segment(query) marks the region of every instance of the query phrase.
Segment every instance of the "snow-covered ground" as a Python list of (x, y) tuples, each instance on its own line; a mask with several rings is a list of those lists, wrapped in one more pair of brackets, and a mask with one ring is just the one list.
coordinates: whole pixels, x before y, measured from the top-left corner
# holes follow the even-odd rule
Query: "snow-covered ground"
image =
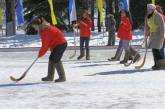
[[(0, 33), (0, 48), (14, 48), (31, 47), (39, 47), (41, 46), (40, 37), (37, 35), (27, 35), (21, 34), (24, 32), (20, 31), (17, 31), (17, 35), (8, 37), (3, 36), (3, 38)], [(108, 33), (107, 32), (103, 33), (103, 32), (98, 33), (96, 30), (94, 33), (93, 31), (90, 42), (90, 46), (103, 46), (107, 45), (108, 37), (107, 38)], [(133, 33), (133, 38), (132, 45), (141, 45), (143, 41), (143, 31), (137, 30), (136, 29)], [(72, 33), (64, 33), (68, 43), (68, 46), (74, 46), (74, 34)], [(77, 32), (75, 33), (76, 39), (75, 37), (76, 45), (77, 46), (79, 46), (79, 33)], [(119, 40), (117, 37), (116, 44), (117, 45)]]
[[(83, 60), (79, 61), (74, 60), (77, 59), (69, 60), (68, 58), (74, 51), (66, 51), (64, 55), (63, 60), (67, 78), (67, 81), (63, 83), (43, 82), (40, 81), (41, 78), (46, 75), (47, 69), (48, 57), (49, 53), (45, 56), (37, 61), (37, 62), (28, 73), (26, 77), (21, 81), (17, 83), (12, 82), (9, 78), (9, 76), (19, 77), (26, 69), (36, 57), (38, 51), (20, 52), (0, 52), (0, 109), (164, 109), (165, 105), (165, 74), (164, 70), (156, 71), (149, 70), (153, 64), (152, 57), (151, 53), (148, 54), (146, 63), (142, 70), (135, 70), (133, 64), (129, 67), (125, 67), (117, 62), (108, 62), (107, 58), (113, 56), (115, 50), (91, 50), (91, 60), (87, 61)], [(57, 78), (57, 74), (55, 74), (55, 78)]]

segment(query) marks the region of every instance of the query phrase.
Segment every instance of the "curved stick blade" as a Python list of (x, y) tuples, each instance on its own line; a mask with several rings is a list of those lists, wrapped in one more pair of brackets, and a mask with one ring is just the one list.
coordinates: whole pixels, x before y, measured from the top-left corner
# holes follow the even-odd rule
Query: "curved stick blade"
[(10, 76), (10, 79), (13, 81), (18, 82), (18, 79), (17, 79), (12, 76)]
[(15, 78), (11, 76), (10, 77), (11, 80), (17, 82), (21, 80), (25, 77), (27, 73), (37, 60), (39, 58), (37, 57), (33, 62), (27, 69), (21, 76), (20, 78)]
[(17, 82), (21, 80), (26, 76), (27, 72), (24, 72), (23, 75), (22, 74), (20, 78), (15, 78), (12, 76), (10, 76), (10, 79), (13, 81)]

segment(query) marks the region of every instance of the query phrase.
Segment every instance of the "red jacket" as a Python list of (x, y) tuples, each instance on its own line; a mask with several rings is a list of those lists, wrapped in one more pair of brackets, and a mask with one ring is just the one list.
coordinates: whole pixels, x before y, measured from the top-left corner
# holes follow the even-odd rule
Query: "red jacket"
[(66, 41), (64, 37), (64, 35), (57, 27), (53, 26), (49, 26), (49, 27), (40, 31), (41, 38), (42, 44), (42, 46), (40, 50), (39, 49), (38, 57), (42, 57), (47, 51), (49, 48), (52, 52), (53, 50), (56, 46), (61, 44), (66, 43)]
[(80, 35), (80, 37), (90, 37), (91, 33), (92, 21), (91, 19), (83, 18), (79, 21)]
[(132, 40), (132, 26), (128, 17), (124, 16), (126, 17), (122, 17), (121, 20), (117, 33), (117, 35), (120, 39), (124, 40), (128, 40), (128, 41)]

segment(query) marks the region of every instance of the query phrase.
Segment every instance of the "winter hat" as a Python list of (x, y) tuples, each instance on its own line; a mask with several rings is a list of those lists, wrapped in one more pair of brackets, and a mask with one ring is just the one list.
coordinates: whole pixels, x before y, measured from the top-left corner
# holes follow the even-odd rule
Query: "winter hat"
[(114, 15), (113, 14), (109, 14), (108, 13), (107, 18), (114, 18)]
[(156, 5), (152, 4), (147, 4), (147, 9), (150, 9), (155, 10), (156, 9)]

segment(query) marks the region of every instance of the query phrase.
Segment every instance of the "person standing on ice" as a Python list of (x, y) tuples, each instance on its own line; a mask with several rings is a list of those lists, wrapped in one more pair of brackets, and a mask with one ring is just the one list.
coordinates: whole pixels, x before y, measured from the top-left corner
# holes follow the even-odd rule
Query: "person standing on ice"
[(78, 60), (83, 58), (85, 56), (84, 45), (85, 43), (86, 55), (86, 60), (90, 60), (90, 57), (89, 44), (91, 33), (92, 21), (89, 16), (90, 15), (88, 10), (84, 10), (82, 16), (82, 17), (74, 26), (75, 28), (79, 28), (80, 30), (80, 56), (78, 56), (77, 60), (78, 58)]
[(108, 14), (107, 17), (107, 24), (108, 30), (107, 28), (108, 32), (108, 42), (107, 46), (110, 46), (115, 45), (115, 38), (116, 26), (116, 22), (113, 14)]
[[(163, 17), (165, 23), (165, 15), (163, 13), (162, 8), (158, 5), (156, 5), (156, 9)], [(165, 39), (164, 42), (162, 49), (159, 51), (161, 51), (161, 55), (165, 58), (164, 48), (165, 44)]]
[(132, 47), (134, 46), (130, 46), (130, 42), (132, 39), (132, 21), (130, 13), (126, 10), (125, 9), (121, 9), (120, 12), (121, 17), (120, 18), (120, 22), (119, 27), (117, 32), (117, 36), (120, 38), (119, 45), (116, 52), (115, 56), (110, 59), (111, 60), (119, 60), (121, 56), (123, 49), (125, 50), (125, 55), (123, 60), (119, 62), (122, 64), (128, 63), (126, 62), (131, 58), (129, 57), (134, 57), (133, 60), (134, 58), (133, 62), (135, 62), (139, 60), (140, 58), (140, 54)]
[(161, 54), (161, 51), (160, 51), (163, 46), (164, 41), (165, 37), (165, 27), (163, 18), (161, 14), (156, 10), (156, 6), (153, 4), (147, 4), (147, 13), (146, 24), (145, 28), (146, 28), (145, 42), (147, 42), (148, 35), (149, 37), (149, 48), (153, 49), (152, 50), (153, 55), (154, 59), (154, 66), (152, 66), (153, 71), (154, 70), (158, 70), (165, 66), (164, 58)]
[(42, 44), (42, 46), (38, 53), (38, 57), (40, 58), (41, 57), (50, 49), (51, 53), (49, 57), (48, 69), (48, 73), (46, 77), (42, 78), (42, 81), (53, 81), (54, 77), (55, 69), (56, 68), (59, 78), (60, 79), (56, 79), (55, 82), (62, 82), (66, 81), (66, 78), (65, 73), (61, 59), (65, 50), (66, 50), (67, 44), (67, 42), (65, 38), (64, 39), (64, 35), (57, 27), (50, 25), (46, 19), (46, 17), (41, 16), (34, 18), (31, 22), (31, 26), (36, 30), (39, 32), (41, 38)]

